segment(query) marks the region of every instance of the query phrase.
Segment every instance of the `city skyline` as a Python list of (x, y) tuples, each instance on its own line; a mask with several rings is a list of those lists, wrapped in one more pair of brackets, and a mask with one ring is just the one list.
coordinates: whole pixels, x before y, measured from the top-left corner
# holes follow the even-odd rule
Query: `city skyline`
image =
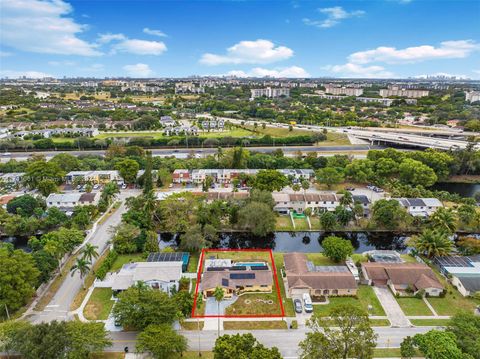
[(1, 0), (0, 77), (129, 77), (184, 77), (192, 75), (234, 75), (240, 77), (287, 77), (394, 78), (443, 75), (480, 79), (480, 29), (474, 25), (480, 15), (480, 3), (466, 0), (460, 4), (452, 1), (409, 1), (401, 0), (367, 1), (275, 2), (242, 1), (180, 2), (160, 1), (116, 2), (114, 7), (111, 1), (75, 1)]

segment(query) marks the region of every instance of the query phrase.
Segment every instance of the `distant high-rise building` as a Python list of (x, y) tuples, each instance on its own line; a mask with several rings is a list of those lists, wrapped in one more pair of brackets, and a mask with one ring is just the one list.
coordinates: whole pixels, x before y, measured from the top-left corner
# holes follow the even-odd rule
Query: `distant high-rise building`
[(379, 94), (383, 97), (400, 97), (417, 98), (424, 97), (429, 95), (429, 91), (425, 90), (408, 89), (400, 88), (397, 86), (390, 86), (386, 89), (380, 89)]
[(258, 89), (250, 89), (251, 93), (250, 100), (260, 97), (275, 98), (283, 96), (288, 97), (289, 97), (291, 91), (287, 88), (276, 88), (266, 87), (268, 88)]

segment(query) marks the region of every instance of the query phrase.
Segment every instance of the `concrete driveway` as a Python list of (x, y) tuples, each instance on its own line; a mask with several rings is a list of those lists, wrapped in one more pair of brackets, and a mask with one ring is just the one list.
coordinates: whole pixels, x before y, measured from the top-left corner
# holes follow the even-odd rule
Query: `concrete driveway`
[(411, 327), (412, 325), (403, 312), (395, 298), (388, 287), (373, 286), (373, 289), (386, 313), (387, 316), (391, 323), (391, 326), (400, 328), (405, 327)]

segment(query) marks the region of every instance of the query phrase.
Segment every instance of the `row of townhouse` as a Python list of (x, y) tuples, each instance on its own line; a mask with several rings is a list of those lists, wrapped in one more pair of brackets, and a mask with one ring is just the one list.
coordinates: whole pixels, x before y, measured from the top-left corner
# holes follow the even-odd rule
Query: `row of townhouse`
[(98, 136), (99, 132), (97, 128), (57, 128), (53, 129), (47, 129), (27, 131), (20, 131), (12, 134), (13, 136), (19, 138), (23, 138), (26, 136), (33, 136), (38, 135), (47, 138), (58, 136), (74, 135), (78, 136), (89, 137), (93, 137)]
[(108, 183), (113, 181), (119, 183), (124, 183), (122, 178), (117, 170), (97, 170), (95, 171), (72, 171), (66, 174), (65, 179), (66, 184), (72, 184), (77, 181), (82, 182), (89, 182), (95, 184), (101, 184)]
[(56, 207), (60, 209), (68, 211), (72, 209), (77, 206), (90, 205), (97, 205), (99, 201), (100, 197), (100, 192), (84, 193), (76, 193), (53, 193), (49, 195), (46, 199), (46, 204), (48, 208), (52, 207)]
[[(173, 183), (181, 184), (184, 183), (190, 183), (199, 184), (205, 181), (207, 177), (213, 178), (214, 183), (223, 184), (230, 184), (233, 179), (237, 178), (241, 175), (255, 175), (261, 170), (257, 169), (196, 169), (192, 170), (182, 169), (178, 169), (173, 172)], [(278, 171), (285, 175), (285, 176), (297, 181), (305, 180), (312, 181), (315, 177), (315, 172), (311, 169), (279, 169)]]

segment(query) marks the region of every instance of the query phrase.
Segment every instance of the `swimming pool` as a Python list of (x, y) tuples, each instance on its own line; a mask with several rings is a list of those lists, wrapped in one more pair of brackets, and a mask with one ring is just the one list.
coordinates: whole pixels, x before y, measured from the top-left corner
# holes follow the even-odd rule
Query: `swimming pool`
[(248, 266), (253, 267), (258, 266), (258, 267), (262, 266), (266, 266), (268, 264), (264, 262), (238, 262), (234, 264), (236, 265), (234, 266)]

